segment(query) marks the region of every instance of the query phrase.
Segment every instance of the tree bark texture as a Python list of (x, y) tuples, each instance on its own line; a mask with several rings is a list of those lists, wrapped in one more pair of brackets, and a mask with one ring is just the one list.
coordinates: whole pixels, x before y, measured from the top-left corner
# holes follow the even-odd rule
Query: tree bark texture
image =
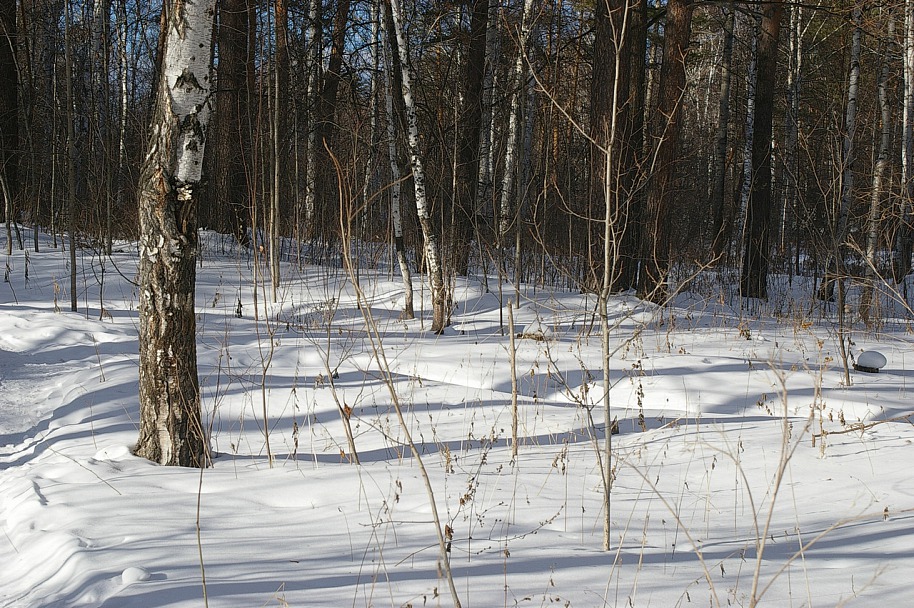
[(727, 226), (733, 223), (726, 220), (729, 215), (725, 199), (727, 171), (727, 154), (729, 147), (730, 98), (734, 36), (735, 7), (732, 2), (721, 8), (724, 23), (723, 32), (723, 44), (720, 88), (718, 106), (718, 124), (715, 132), (711, 198), (711, 208), (714, 215), (714, 224), (711, 257), (716, 260), (723, 254), (730, 236)]
[(901, 206), (897, 220), (898, 224), (893, 245), (892, 260), (893, 279), (900, 284), (911, 270), (912, 238), (914, 231), (911, 226), (912, 215), (912, 205), (914, 205), (914, 0), (904, 0), (904, 59), (903, 75), (904, 89), (902, 131), (902, 187)]
[(385, 99), (386, 127), (388, 154), (391, 174), (390, 199), (394, 246), (404, 287), (404, 303), (400, 318), (406, 320), (414, 319), (414, 298), (411, 273), (406, 254), (402, 224), (401, 195), (401, 174), (396, 135), (396, 121), (394, 107), (395, 92), (395, 60), (391, 52), (391, 46), (388, 42), (390, 35), (389, 14), (383, 2), (380, 2), (380, 13), (379, 23), (381, 30), (381, 38), (385, 67)]
[(665, 285), (669, 268), (669, 243), (671, 212), (676, 176), (676, 164), (680, 126), (680, 117), (686, 83), (685, 62), (690, 37), (693, 6), (691, 0), (670, 0), (667, 6), (667, 19), (665, 29), (663, 59), (660, 78), (658, 107), (655, 116), (653, 135), (655, 140), (653, 156), (653, 172), (650, 178), (646, 209), (643, 260), (643, 271), (639, 285), (639, 295), (654, 302), (663, 302), (668, 295)]
[(852, 38), (845, 119), (842, 150), (842, 163), (841, 194), (833, 227), (831, 247), (831, 261), (819, 293), (821, 299), (832, 300), (834, 296), (835, 281), (841, 281), (845, 276), (845, 260), (848, 250), (847, 236), (848, 230), (848, 219), (854, 195), (854, 166), (856, 153), (855, 144), (856, 120), (859, 88), (862, 29), (862, 9), (858, 3), (853, 10), (852, 19), (855, 26), (853, 31)]
[(752, 181), (746, 220), (746, 236), (740, 287), (742, 297), (767, 299), (767, 278), (770, 252), (771, 200), (771, 145), (774, 93), (777, 71), (777, 51), (780, 26), (784, 9), (783, 0), (762, 4), (763, 13), (758, 42), (756, 102), (754, 112), (754, 133), (752, 153)]
[(207, 440), (202, 421), (196, 359), (195, 294), (195, 267), (197, 244), (197, 202), (208, 117), (212, 25), (215, 0), (172, 0), (167, 3), (166, 39), (147, 151), (140, 178), (138, 201), (141, 231), (140, 242), (140, 367), (139, 371), (140, 433), (135, 454), (166, 465), (204, 466), (207, 455)]
[(432, 225), (427, 199), (424, 167), (422, 162), (416, 109), (412, 91), (412, 79), (409, 66), (405, 40), (401, 24), (402, 15), (398, 0), (385, 0), (387, 9), (391, 15), (393, 36), (389, 37), (393, 53), (399, 55), (401, 92), (405, 110), (408, 148), (413, 180), (417, 214), (425, 246), (425, 261), (427, 265), (430, 282), (433, 318), (431, 329), (433, 333), (442, 333), (449, 322), (447, 291), (444, 281), (440, 258), (439, 238)]
[(224, 232), (232, 232), (241, 244), (248, 244), (247, 227), (250, 221), (248, 175), (250, 168), (250, 127), (248, 123), (248, 66), (254, 61), (248, 54), (251, 31), (249, 0), (224, 0), (219, 4), (217, 89), (214, 96), (215, 106), (215, 120), (211, 130), (211, 163), (207, 159), (207, 166), (213, 168), (212, 181), (212, 202), (201, 209), (201, 223)]
[[(0, 176), (5, 180), (6, 194), (12, 203), (17, 199), (18, 189), (18, 158), (19, 142), (18, 109), (19, 71), (16, 62), (15, 50), (17, 46), (16, 9), (16, 0), (0, 0), (0, 172)], [(6, 217), (6, 222), (11, 219)]]
[(321, 229), (327, 231), (324, 236), (330, 238), (332, 227), (338, 226), (338, 207), (337, 176), (332, 174), (333, 164), (330, 160), (328, 149), (333, 151), (335, 134), (338, 128), (336, 122), (338, 92), (342, 76), (343, 61), (345, 49), (347, 24), (350, 16), (350, 0), (339, 0), (336, 4), (336, 12), (333, 20), (330, 53), (320, 93), (316, 105), (314, 129), (315, 131), (314, 156), (308, 159), (309, 165), (314, 172), (315, 185), (314, 189), (315, 221), (319, 222)]
[[(521, 21), (521, 30), (518, 39), (518, 49), (513, 68), (512, 77), (513, 92), (510, 106), (507, 139), (505, 147), (504, 173), (500, 204), (499, 205), (498, 232), (499, 248), (505, 248), (509, 230), (516, 225), (517, 208), (511, 203), (516, 181), (518, 155), (517, 151), (520, 127), (522, 99), (527, 89), (526, 45), (530, 28), (529, 21), (533, 7), (533, 0), (525, 0)], [(519, 270), (515, 267), (515, 274)]]
[[(614, 268), (610, 269), (613, 292), (636, 287), (638, 262), (637, 216), (635, 212), (636, 186), (643, 134), (643, 77), (646, 36), (645, 3), (640, 1), (618, 0), (598, 0), (596, 5), (593, 56), (593, 73), (590, 92), (591, 220), (595, 234), (591, 241), (613, 249)], [(604, 243), (601, 232), (603, 223), (595, 220), (605, 212), (609, 214), (615, 243)], [(602, 280), (604, 255), (594, 252), (593, 257), (593, 282), (598, 285)], [(607, 154), (614, 159), (608, 165), (605, 161)]]
[(894, 49), (895, 20), (891, 9), (887, 9), (887, 37), (889, 41), (882, 56), (882, 63), (877, 82), (878, 99), (880, 110), (880, 136), (877, 157), (873, 172), (872, 185), (866, 231), (865, 268), (866, 281), (863, 286), (860, 301), (860, 315), (868, 327), (872, 327), (874, 322), (876, 285), (879, 276), (877, 254), (879, 244), (881, 208), (885, 187), (885, 176), (888, 170), (892, 130), (892, 107), (889, 99), (888, 86), (890, 64), (886, 56)]
[(457, 258), (455, 265), (456, 273), (464, 275), (468, 273), (470, 243), (473, 237), (475, 219), (477, 215), (476, 207), (480, 164), (480, 142), (483, 112), (483, 86), (486, 70), (486, 47), (489, 11), (489, 0), (473, 0), (470, 27), (470, 35), (463, 74), (462, 110), (459, 119), (456, 174), (456, 219), (454, 248)]

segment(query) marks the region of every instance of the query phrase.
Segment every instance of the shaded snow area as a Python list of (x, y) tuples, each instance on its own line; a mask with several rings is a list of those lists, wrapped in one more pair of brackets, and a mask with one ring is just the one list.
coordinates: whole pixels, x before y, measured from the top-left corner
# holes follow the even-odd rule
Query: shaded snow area
[[(605, 427), (599, 327), (593, 296), (522, 284), (515, 322), (519, 445), (517, 458), (511, 456), (512, 387), (506, 310), (499, 306), (497, 277), (456, 280), (453, 323), (442, 336), (431, 335), (428, 293), (416, 279), (417, 320), (398, 320), (403, 288), (385, 253), (359, 274), (409, 430), (429, 474), (460, 601), (464, 607), (523, 606), (750, 606), (910, 606), (914, 565), (914, 358), (909, 309), (884, 295), (879, 332), (852, 326), (850, 353), (877, 349), (888, 361), (877, 375), (852, 370), (846, 385), (834, 314), (811, 299), (812, 285), (773, 276), (773, 299), (746, 309), (711, 275), (663, 309), (620, 295), (610, 300), (610, 406), (620, 432), (612, 437), (611, 549), (603, 552), (603, 486), (600, 463)], [(130, 453), (138, 434), (136, 244), (121, 243), (110, 259), (83, 248), (78, 256), (78, 313), (70, 312), (67, 254), (43, 239), (41, 253), (4, 255), (7, 276), (0, 290), (0, 607), (452, 606), (418, 460), (409, 451), (352, 286), (341, 269), (288, 262), (277, 304), (269, 303), (270, 284), (254, 286), (256, 260), (221, 237), (204, 233), (197, 292), (199, 371), (214, 463), (204, 471), (157, 466)], [(342, 422), (348, 411), (360, 465), (355, 465)], [(506, 282), (503, 299), (518, 297)]]

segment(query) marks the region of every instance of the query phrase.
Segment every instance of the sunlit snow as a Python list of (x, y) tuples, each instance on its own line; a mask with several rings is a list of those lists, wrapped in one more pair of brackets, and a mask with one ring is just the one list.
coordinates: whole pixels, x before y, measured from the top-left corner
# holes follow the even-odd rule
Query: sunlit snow
[[(746, 309), (712, 276), (662, 309), (627, 295), (611, 299), (611, 410), (621, 432), (613, 437), (612, 548), (602, 552), (602, 482), (596, 450), (605, 440), (599, 325), (593, 297), (539, 285), (520, 285), (520, 307), (514, 311), (519, 429), (518, 458), (511, 460), (511, 383), (506, 311), (499, 305), (498, 277), (457, 279), (453, 323), (441, 337), (430, 333), (429, 291), (415, 275), (417, 320), (398, 320), (401, 282), (388, 252), (362, 267), (360, 277), (413, 439), (431, 475), (438, 510), (452, 534), (450, 557), (462, 606), (749, 606), (753, 591), (763, 606), (909, 606), (914, 565), (914, 397), (914, 353), (910, 310), (884, 296), (879, 332), (853, 325), (851, 354), (877, 349), (887, 360), (878, 375), (850, 371), (852, 384), (846, 387), (833, 315), (811, 300), (812, 286), (773, 276), (772, 300)], [(437, 540), (417, 463), (406, 446), (352, 286), (342, 269), (287, 262), (278, 304), (269, 303), (270, 286), (253, 284), (255, 258), (225, 237), (203, 233), (197, 291), (199, 373), (215, 461), (205, 471), (160, 467), (130, 454), (138, 433), (137, 244), (120, 242), (110, 259), (86, 247), (78, 252), (78, 313), (69, 312), (67, 255), (43, 237), (41, 252), (4, 254), (5, 280), (0, 287), (0, 607), (196, 607), (265, 606), (453, 606), (438, 563)], [(341, 418), (349, 410), (360, 465), (353, 464)], [(515, 299), (514, 285), (504, 283), (503, 298)], [(273, 462), (267, 460), (264, 412)]]

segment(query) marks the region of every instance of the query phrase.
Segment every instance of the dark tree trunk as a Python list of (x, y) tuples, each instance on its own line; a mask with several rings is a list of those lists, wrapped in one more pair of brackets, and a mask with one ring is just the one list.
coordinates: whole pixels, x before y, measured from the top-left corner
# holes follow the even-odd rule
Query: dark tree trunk
[(165, 46), (150, 131), (151, 135), (140, 178), (138, 201), (141, 233), (140, 240), (139, 371), (140, 433), (135, 454), (166, 465), (205, 466), (208, 445), (202, 421), (196, 359), (195, 296), (195, 265), (197, 254), (197, 203), (207, 123), (212, 22), (215, 0), (171, 0), (166, 7), (168, 14)]
[(459, 121), (456, 178), (456, 201), (454, 235), (455, 267), (456, 273), (464, 275), (468, 272), (470, 244), (472, 240), (475, 224), (480, 161), (480, 140), (483, 111), (483, 83), (485, 75), (487, 30), (488, 26), (489, 0), (473, 0), (469, 41), (464, 69), (463, 106)]
[[(315, 132), (316, 146), (314, 158), (309, 159), (309, 163), (314, 163), (316, 186), (315, 214), (321, 230), (332, 230), (339, 225), (337, 203), (337, 177), (332, 173), (333, 167), (327, 149), (333, 150), (333, 141), (337, 127), (335, 120), (338, 92), (342, 76), (343, 56), (345, 51), (346, 33), (350, 10), (350, 0), (338, 0), (333, 23), (333, 30), (331, 36), (331, 48), (323, 83), (317, 103), (314, 128)], [(324, 233), (328, 238), (330, 234)]]
[(723, 25), (723, 36), (722, 69), (718, 105), (718, 123), (715, 135), (713, 170), (710, 207), (713, 215), (713, 222), (711, 252), (710, 258), (715, 261), (722, 255), (731, 236), (728, 229), (733, 224), (727, 219), (732, 213), (728, 207), (733, 207), (725, 201), (727, 170), (727, 153), (729, 148), (730, 94), (732, 76), (731, 72), (734, 38), (735, 9), (732, 2), (722, 8)]
[[(612, 292), (635, 288), (638, 268), (638, 224), (636, 194), (639, 160), (643, 135), (644, 59), (646, 48), (646, 3), (642, 1), (631, 4), (621, 0), (597, 0), (594, 27), (593, 70), (590, 95), (591, 177), (590, 186), (592, 241), (600, 250), (592, 254), (594, 284), (601, 284), (603, 271), (610, 271)], [(610, 216), (612, 243), (604, 243), (603, 224), (594, 220), (608, 212)], [(604, 259), (602, 247), (612, 248), (612, 268), (603, 269)], [(607, 176), (606, 153), (611, 155), (609, 170), (611, 174)], [(619, 71), (616, 75), (617, 55)], [(608, 149), (612, 137), (612, 150)]]
[[(590, 93), (590, 209), (589, 213), (591, 240), (593, 251), (591, 256), (592, 276), (589, 280), (596, 290), (602, 284), (604, 272), (615, 273), (616, 268), (604, 268), (603, 247), (612, 249), (609, 259), (619, 260), (619, 242), (603, 242), (604, 223), (597, 220), (607, 213), (611, 213), (609, 234), (617, 234), (622, 220), (617, 214), (619, 198), (624, 195), (620, 192), (618, 152), (619, 125), (623, 124), (626, 112), (621, 102), (626, 98), (629, 84), (628, 70), (622, 69), (616, 74), (616, 62), (618, 58), (620, 68), (626, 64), (625, 50), (631, 46), (627, 43), (628, 33), (622, 28), (628, 17), (624, 12), (628, 2), (615, 0), (596, 0), (594, 16), (593, 68)], [(612, 172), (606, 176), (607, 167)]]
[(742, 296), (753, 298), (767, 298), (767, 279), (770, 250), (770, 235), (772, 202), (771, 181), (771, 147), (774, 94), (777, 72), (777, 51), (780, 26), (784, 9), (783, 1), (763, 3), (763, 13), (758, 42), (757, 69), (758, 78), (754, 119), (754, 136), (752, 154), (752, 180), (746, 220), (746, 238), (740, 287)]
[(650, 178), (646, 209), (643, 255), (643, 270), (639, 285), (639, 296), (658, 303), (665, 301), (668, 295), (665, 284), (669, 270), (669, 244), (672, 197), (677, 174), (676, 167), (681, 109), (686, 84), (685, 61), (690, 36), (693, 5), (691, 0), (670, 0), (667, 7), (663, 57), (659, 87), (659, 99), (653, 128), (655, 169)]
[(642, 235), (644, 196), (643, 184), (646, 177), (642, 174), (644, 129), (645, 85), (645, 61), (647, 50), (647, 0), (637, 0), (630, 16), (628, 55), (627, 63), (629, 72), (628, 94), (626, 100), (626, 116), (622, 157), (623, 175), (623, 190), (626, 197), (620, 212), (624, 226), (622, 233), (619, 266), (612, 289), (616, 291), (635, 289), (638, 281), (639, 251)]
[(233, 233), (241, 244), (248, 245), (247, 225), (250, 221), (248, 174), (247, 158), (250, 150), (250, 130), (247, 124), (248, 91), (247, 66), (253, 59), (248, 56), (250, 29), (248, 4), (250, 0), (222, 0), (219, 10), (217, 89), (215, 96), (215, 118), (212, 130), (211, 159), (207, 166), (212, 168), (212, 204), (203, 206), (201, 217), (203, 225), (210, 225), (221, 231)]
[[(0, 0), (0, 175), (5, 181), (5, 190), (0, 190), (0, 196), (9, 196), (11, 204), (16, 202), (19, 190), (18, 173), (19, 128), (18, 121), (18, 96), (19, 84), (15, 53), (17, 47), (16, 0)], [(6, 222), (14, 218), (5, 217)]]

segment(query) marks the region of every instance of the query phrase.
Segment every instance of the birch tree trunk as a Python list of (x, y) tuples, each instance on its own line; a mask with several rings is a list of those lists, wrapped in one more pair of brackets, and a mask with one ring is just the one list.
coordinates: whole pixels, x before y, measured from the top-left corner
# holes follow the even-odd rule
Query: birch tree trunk
[(274, 0), (276, 44), (273, 111), (273, 159), (272, 192), (269, 218), (270, 224), (269, 228), (270, 234), (269, 254), (271, 285), (271, 299), (274, 304), (278, 301), (278, 290), (280, 283), (280, 253), (282, 247), (280, 225), (281, 203), (288, 194), (287, 182), (288, 174), (288, 103), (289, 63), (288, 40), (288, 20), (286, 0)]
[(65, 32), (65, 77), (67, 110), (65, 114), (67, 134), (66, 160), (67, 159), (67, 227), (69, 239), (70, 283), (70, 308), (72, 312), (76, 312), (78, 307), (77, 297), (76, 214), (77, 193), (75, 115), (75, 104), (73, 74), (73, 56), (71, 32), (72, 28), (71, 6), (66, 2), (64, 10)]
[(489, 0), (489, 8), (488, 25), (486, 35), (486, 64), (483, 85), (483, 114), (479, 148), (479, 173), (477, 189), (477, 208), (482, 209), (491, 208), (492, 200), (494, 165), (494, 156), (492, 152), (492, 143), (494, 138), (495, 124), (492, 99), (495, 85), (495, 67), (499, 44), (500, 3), (496, 0)]
[(139, 370), (140, 432), (135, 454), (166, 465), (205, 466), (208, 448), (202, 421), (196, 359), (195, 294), (195, 264), (197, 252), (197, 203), (209, 110), (211, 39), (215, 0), (170, 0), (165, 8), (167, 15), (164, 49), (147, 151), (140, 176), (138, 202), (140, 221), (140, 366)]
[(729, 4), (721, 8), (724, 17), (722, 61), (720, 87), (718, 105), (718, 124), (715, 135), (715, 146), (713, 160), (711, 206), (714, 217), (714, 231), (711, 252), (712, 258), (716, 259), (722, 255), (731, 236), (727, 228), (729, 214), (725, 200), (727, 169), (727, 153), (729, 146), (728, 132), (730, 116), (730, 95), (732, 75), (731, 71), (734, 39), (735, 7), (731, 1)]
[(890, 71), (890, 63), (886, 57), (894, 50), (895, 25), (894, 14), (891, 8), (888, 9), (886, 29), (888, 42), (886, 46), (886, 53), (880, 53), (882, 64), (877, 81), (878, 99), (880, 110), (880, 138), (877, 157), (874, 169), (867, 224), (865, 257), (866, 261), (866, 280), (861, 294), (860, 307), (860, 315), (868, 327), (872, 327), (876, 287), (878, 278), (876, 253), (879, 243), (881, 208), (881, 201), (884, 194), (884, 177), (888, 167), (892, 130), (892, 110), (888, 93), (888, 82)]
[(313, 237), (315, 229), (317, 174), (318, 135), (316, 98), (320, 79), (322, 26), (320, 16), (321, 0), (311, 0), (309, 6), (309, 21), (307, 37), (309, 42), (309, 54), (307, 64), (307, 98), (309, 102), (308, 121), (308, 134), (306, 155), (307, 159), (305, 182), (305, 207), (304, 212), (305, 234)]
[(405, 40), (401, 23), (402, 19), (399, 0), (387, 0), (393, 23), (394, 36), (391, 40), (391, 46), (395, 39), (400, 63), (401, 91), (405, 108), (409, 157), (412, 172), (417, 212), (425, 246), (425, 259), (430, 277), (430, 284), (433, 314), (431, 330), (435, 333), (442, 333), (449, 322), (447, 295), (440, 260), (438, 235), (434, 231), (431, 220), (426, 196), (425, 175), (422, 161), (415, 104), (412, 92), (412, 80)]
[(520, 110), (522, 97), (526, 92), (526, 43), (529, 36), (530, 27), (528, 22), (533, 9), (533, 0), (524, 0), (520, 35), (518, 41), (518, 49), (512, 72), (512, 91), (505, 158), (505, 167), (499, 208), (498, 229), (498, 245), (501, 250), (506, 246), (506, 238), (510, 230), (516, 223), (514, 207), (511, 203), (516, 174), (517, 160), (517, 144), (520, 127)]
[(903, 188), (900, 211), (893, 249), (892, 260), (893, 277), (896, 283), (901, 283), (911, 270), (912, 236), (912, 204), (914, 204), (914, 0), (905, 0), (904, 7), (904, 90), (902, 137), (902, 180)]
[[(126, 203), (124, 194), (125, 188), (124, 182), (128, 171), (127, 142), (127, 122), (128, 118), (129, 90), (128, 74), (129, 69), (128, 58), (128, 28), (126, 0), (117, 0), (116, 8), (117, 34), (118, 42), (117, 47), (118, 65), (119, 105), (118, 143), (118, 158), (115, 187), (116, 195), (116, 202), (119, 208), (125, 207)], [(109, 210), (109, 220), (110, 222), (112, 213)], [(111, 244), (109, 243), (109, 256), (111, 252)], [(109, 236), (111, 231), (109, 227)]]
[(414, 299), (411, 273), (406, 255), (402, 225), (401, 198), (401, 174), (396, 139), (396, 118), (394, 112), (394, 84), (397, 71), (394, 67), (394, 59), (391, 54), (390, 33), (387, 28), (388, 19), (385, 5), (381, 1), (380, 6), (381, 13), (379, 23), (382, 30), (382, 40), (387, 43), (382, 45), (385, 63), (385, 105), (388, 152), (391, 174), (391, 218), (393, 227), (395, 252), (400, 270), (404, 288), (404, 304), (399, 318), (406, 320), (414, 319)]
[(784, 9), (783, 0), (762, 3), (762, 19), (758, 42), (758, 81), (756, 102), (754, 110), (754, 136), (752, 150), (752, 170), (751, 191), (746, 214), (747, 225), (740, 287), (742, 297), (767, 298), (767, 280), (770, 251), (771, 181), (772, 127), (777, 61), (777, 51), (780, 26)]
[(853, 169), (855, 158), (854, 140), (856, 131), (857, 100), (859, 89), (860, 61), (862, 34), (862, 9), (858, 2), (852, 11), (852, 20), (854, 27), (852, 38), (845, 121), (845, 129), (842, 146), (842, 174), (840, 198), (832, 234), (832, 243), (831, 261), (819, 293), (820, 299), (829, 300), (834, 299), (835, 283), (844, 280), (845, 270), (845, 260), (847, 253), (847, 234), (848, 216), (852, 202), (854, 185), (854, 176)]
[(741, 170), (738, 206), (735, 213), (734, 226), (738, 255), (742, 255), (744, 245), (746, 241), (746, 225), (753, 180), (753, 154), (755, 139), (756, 104), (758, 85), (758, 63), (760, 27), (760, 16), (754, 7), (750, 7), (751, 23), (751, 51), (747, 74), (746, 113), (744, 132), (743, 158)]
[[(798, 148), (800, 124), (799, 116), (803, 79), (803, 6), (792, 6), (790, 16), (790, 36), (787, 84), (788, 92), (787, 130), (785, 148), (785, 198), (781, 218), (781, 226), (780, 249), (786, 250), (787, 217), (789, 209), (796, 215), (798, 211)], [(799, 259), (799, 242), (795, 242), (794, 258)], [(799, 221), (795, 218), (796, 225), (799, 226)]]

